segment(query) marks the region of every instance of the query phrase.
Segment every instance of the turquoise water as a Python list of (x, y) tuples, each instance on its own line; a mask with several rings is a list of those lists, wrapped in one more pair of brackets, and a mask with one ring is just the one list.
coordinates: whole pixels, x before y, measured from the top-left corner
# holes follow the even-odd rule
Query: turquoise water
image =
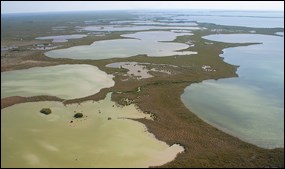
[(196, 52), (189, 51), (179, 52), (177, 50), (187, 49), (189, 45), (181, 43), (171, 42), (162, 42), (165, 41), (172, 41), (178, 36), (189, 35), (193, 35), (190, 33), (176, 33), (172, 31), (149, 31), (147, 32), (141, 32), (130, 34), (125, 34), (120, 36), (125, 37), (134, 38), (132, 39), (123, 39), (109, 40), (97, 41), (90, 45), (77, 46), (65, 49), (53, 50), (45, 53), (46, 56), (54, 58), (61, 58), (84, 59), (98, 59), (119, 58), (128, 57), (137, 55), (141, 54), (145, 54), (149, 56), (166, 56), (179, 55), (196, 54)]
[(187, 87), (181, 97), (183, 102), (191, 111), (195, 113), (204, 120), (226, 132), (238, 137), (243, 140), (261, 147), (271, 148), (276, 147), (284, 147), (284, 56), (284, 40), (282, 37), (253, 34), (221, 34), (217, 35), (211, 35), (204, 37), (205, 39), (229, 43), (261, 42), (262, 44), (225, 49), (221, 57), (224, 57), (226, 62), (236, 65), (240, 65), (237, 72), (240, 77), (216, 80), (207, 80), (197, 84), (193, 84)]

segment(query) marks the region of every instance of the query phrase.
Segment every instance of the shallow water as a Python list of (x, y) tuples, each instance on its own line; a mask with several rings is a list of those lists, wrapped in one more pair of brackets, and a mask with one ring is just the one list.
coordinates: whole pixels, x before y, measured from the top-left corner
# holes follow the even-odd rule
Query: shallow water
[(114, 85), (113, 76), (109, 75), (104, 72), (100, 70), (95, 66), (87, 65), (82, 64), (82, 65), (75, 64), (73, 65), (63, 65), (43, 67), (37, 67), (28, 69), (12, 71), (5, 72), (1, 72), (1, 98), (12, 96), (26, 96), (48, 95), (55, 96), (59, 97), (63, 99), (69, 99), (85, 97), (96, 93), (100, 91), (100, 89), (110, 87)]
[(119, 58), (128, 57), (137, 55), (141, 54), (145, 54), (149, 56), (153, 56), (157, 57), (177, 55), (183, 55), (196, 54), (196, 52), (190, 51), (178, 52), (177, 50), (187, 49), (189, 45), (181, 43), (171, 42), (161, 42), (164, 41), (172, 41), (178, 36), (189, 35), (193, 35), (190, 33), (177, 33), (169, 31), (149, 31), (145, 32), (141, 32), (130, 34), (125, 34), (121, 37), (128, 37), (134, 39), (123, 39), (109, 40), (97, 41), (90, 45), (77, 46), (65, 49), (53, 50), (45, 53), (46, 56), (54, 58), (61, 58), (84, 59), (98, 59)]
[(52, 27), (52, 30), (56, 31), (61, 30), (59, 31), (64, 30), (69, 27), (65, 26), (58, 26), (56, 27)]
[(156, 25), (173, 26), (199, 26), (196, 23), (192, 22), (187, 22), (183, 23), (177, 22), (160, 22), (148, 20), (137, 20), (135, 21), (111, 21), (110, 24), (124, 24), (141, 25)]
[(125, 25), (103, 25), (97, 26), (98, 25), (94, 26), (89, 26), (81, 27), (80, 30), (89, 31), (105, 31), (109, 32), (120, 31), (140, 31), (156, 29), (156, 30), (167, 29), (177, 29), (194, 30), (201, 29), (201, 28), (193, 26), (187, 26), (183, 27), (175, 26), (143, 26)]
[(12, 50), (13, 49), (17, 49), (18, 47), (14, 45), (10, 46), (1, 46), (1, 52), (4, 51)]
[[(1, 110), (1, 167), (145, 167), (165, 164), (165, 163), (174, 159), (176, 154), (183, 151), (183, 147), (175, 144), (170, 147), (163, 142), (159, 141), (151, 134), (147, 132), (145, 126), (141, 123), (123, 118), (150, 118), (149, 115), (144, 114), (133, 105), (122, 107), (117, 107), (114, 102), (110, 101), (111, 94), (108, 94), (105, 100), (97, 102), (88, 101), (80, 104), (74, 104), (65, 106), (59, 102), (39, 102), (18, 104)], [(49, 115), (45, 115), (38, 112), (44, 107), (49, 107), (53, 112)], [(83, 113), (85, 117), (78, 119), (73, 119), (74, 111)]]
[(54, 36), (50, 36), (38, 37), (35, 39), (42, 40), (47, 40), (52, 39), (52, 42), (57, 42), (55, 43), (62, 42), (66, 42), (70, 39), (79, 39), (87, 36), (88, 35), (78, 34), (74, 34), (72, 35), (64, 35)]
[(212, 23), (220, 25), (235, 26), (251, 27), (264, 28), (274, 28), (278, 27), (280, 28), (284, 28), (284, 11), (245, 11), (237, 10), (239, 11), (225, 10), (174, 10), (172, 11), (159, 11), (137, 12), (138, 17), (144, 20), (153, 20), (167, 22), (184, 22), (184, 23), (196, 21), (202, 23)]
[(284, 36), (284, 32), (276, 32), (275, 34), (279, 35)]
[(237, 71), (239, 78), (232, 78), (216, 80), (207, 80), (197, 84), (193, 84), (187, 87), (181, 97), (183, 102), (190, 110), (209, 123), (243, 140), (256, 145), (267, 148), (284, 147), (284, 63), (284, 39), (281, 37), (254, 34), (229, 34), (227, 35), (222, 34), (218, 35), (211, 35), (204, 37), (205, 39), (229, 43), (262, 42), (263, 44), (239, 47), (225, 49), (221, 57), (224, 57), (226, 62), (240, 66)]
[(166, 66), (173, 67), (177, 67), (173, 65), (161, 64), (143, 63), (133, 62), (116, 62), (108, 64), (107, 63), (106, 67), (117, 68), (123, 68), (128, 70), (127, 75), (130, 77), (135, 76), (138, 80), (148, 78), (154, 77), (149, 73), (150, 71), (163, 73), (170, 74), (172, 73), (170, 71), (159, 68), (153, 68), (149, 69), (146, 67), (147, 65), (158, 66), (162, 66), (162, 67)]
[(237, 11), (215, 10), (181, 10), (179, 11), (173, 11), (172, 14), (168, 12), (160, 12), (144, 14), (145, 13), (140, 13), (140, 15), (147, 15), (145, 16), (151, 15), (146, 19), (155, 19), (160, 18), (166, 14), (170, 14), (170, 16), (164, 18), (170, 21), (177, 21), (175, 22), (182, 21), (187, 22), (196, 21), (202, 23), (212, 23), (220, 25), (233, 26), (253, 27), (260, 28), (284, 28), (284, 12), (280, 11)]
[(220, 25), (233, 26), (237, 26), (263, 28), (273, 28), (277, 27), (280, 28), (284, 28), (284, 18), (266, 18), (248, 17), (247, 16), (245, 20), (245, 17), (235, 16), (229, 16), (231, 17), (225, 16), (226, 17), (220, 16), (216, 16), (212, 15), (214, 16), (189, 16), (177, 17), (173, 17), (176, 19), (188, 21), (197, 21), (201, 23), (212, 23)]
[(123, 68), (128, 70), (127, 74), (130, 76), (135, 76), (139, 79), (141, 79), (153, 77), (152, 75), (148, 73), (149, 71), (146, 67), (146, 66), (139, 64), (136, 62), (114, 62), (116, 63), (107, 64), (106, 67), (119, 68)]

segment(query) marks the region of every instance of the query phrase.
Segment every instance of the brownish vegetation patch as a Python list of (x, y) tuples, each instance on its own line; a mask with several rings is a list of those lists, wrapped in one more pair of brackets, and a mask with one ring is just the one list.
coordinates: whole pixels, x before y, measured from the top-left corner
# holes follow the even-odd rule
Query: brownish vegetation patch
[[(42, 52), (35, 53), (29, 57), (27, 56), (17, 64), (5, 64), (2, 67), (2, 55), (1, 58), (1, 71), (13, 70), (37, 66), (46, 66), (49, 64), (88, 64), (97, 66), (105, 72), (114, 74), (115, 87), (103, 89), (98, 93), (87, 97), (70, 100), (65, 100), (63, 104), (79, 103), (88, 100), (100, 100), (104, 98), (108, 92), (113, 92), (112, 99), (118, 104), (124, 105), (124, 99), (127, 98), (137, 105), (144, 112), (153, 114), (155, 121), (144, 119), (137, 120), (146, 125), (149, 131), (153, 133), (158, 139), (164, 141), (170, 145), (178, 143), (185, 147), (185, 152), (178, 155), (176, 159), (162, 166), (163, 167), (284, 167), (284, 148), (270, 150), (261, 148), (248, 143), (246, 143), (215, 128), (203, 121), (185, 107), (180, 98), (184, 88), (193, 83), (197, 83), (209, 79), (217, 79), (237, 76), (236, 72), (237, 66), (226, 63), (219, 56), (224, 48), (251, 44), (228, 44), (215, 42), (211, 45), (208, 45), (203, 42), (209, 42), (200, 37), (212, 33), (205, 30), (203, 31), (195, 31), (193, 36), (178, 37), (175, 42), (185, 42), (190, 39), (195, 42), (195, 46), (188, 49), (199, 52), (195, 55), (183, 56), (157, 57), (147, 57), (143, 55), (126, 58), (121, 58), (101, 60), (83, 60), (61, 59), (54, 59), (44, 56)], [(154, 77), (142, 80), (130, 79), (123, 81), (126, 70), (109, 68), (104, 65), (114, 62), (124, 62), (122, 61), (164, 64), (169, 64), (178, 66), (178, 68), (172, 68), (168, 67), (168, 70), (174, 73), (161, 76), (158, 74), (153, 73)], [(56, 101), (63, 101), (62, 99), (50, 96), (20, 97), (17, 96), (1, 99), (1, 109), (18, 103), (49, 100)], [(68, 42), (65, 47), (83, 44), (89, 44), (95, 39), (89, 38)], [(200, 67), (203, 65), (210, 65), (216, 72), (206, 72)], [(119, 38), (119, 34), (117, 33), (109, 37), (110, 38)], [(138, 86), (141, 90), (138, 93)]]

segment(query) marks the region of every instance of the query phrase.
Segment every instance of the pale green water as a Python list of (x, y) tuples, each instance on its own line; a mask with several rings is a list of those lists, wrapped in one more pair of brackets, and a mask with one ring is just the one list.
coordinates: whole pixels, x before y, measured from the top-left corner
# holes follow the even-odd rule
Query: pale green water
[(56, 96), (65, 99), (69, 99), (85, 97), (96, 93), (100, 91), (100, 89), (110, 87), (114, 85), (113, 76), (105, 73), (94, 66), (88, 65), (79, 65), (63, 65), (43, 67), (38, 67), (22, 70), (10, 71), (1, 73), (1, 98), (12, 96), (28, 96), (47, 95)]
[(125, 34), (121, 36), (124, 37), (135, 38), (133, 39), (125, 39), (107, 40), (97, 41), (90, 45), (86, 45), (71, 47), (72, 48), (53, 50), (45, 53), (46, 56), (54, 58), (61, 58), (84, 59), (100, 59), (117, 58), (121, 58), (133, 56), (143, 54), (150, 56), (163, 57), (161, 56), (184, 55), (196, 54), (198, 52), (189, 51), (179, 52), (176, 50), (188, 49), (189, 45), (181, 43), (171, 42), (160, 42), (163, 41), (170, 41), (174, 40), (177, 36), (192, 35), (191, 33), (177, 33), (170, 31), (149, 31), (147, 32), (140, 32), (132, 34)]
[[(137, 109), (133, 104), (125, 107), (117, 107), (114, 102), (110, 101), (110, 94), (108, 94), (105, 100), (97, 102), (88, 101), (80, 104), (82, 105), (74, 104), (65, 106), (59, 102), (39, 102), (18, 104), (1, 110), (1, 167), (145, 167), (159, 165), (163, 164), (174, 159), (176, 154), (183, 151), (183, 147), (175, 144), (170, 147), (163, 142), (156, 140), (153, 135), (147, 132), (145, 126), (138, 122), (121, 118), (149, 118), (149, 115), (144, 114)], [(40, 114), (39, 110), (44, 107), (49, 107), (53, 112), (49, 115)], [(75, 111), (84, 113), (84, 117), (80, 119), (73, 119), (74, 112)], [(108, 121), (108, 117), (113, 118)], [(69, 123), (72, 119), (73, 123)]]

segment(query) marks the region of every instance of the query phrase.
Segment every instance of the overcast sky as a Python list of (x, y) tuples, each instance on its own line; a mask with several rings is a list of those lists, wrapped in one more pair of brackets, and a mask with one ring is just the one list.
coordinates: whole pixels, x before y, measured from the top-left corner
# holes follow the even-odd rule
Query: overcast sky
[(215, 9), (238, 10), (263, 10), (284, 11), (284, 1), (227, 1), (163, 1), (101, 1), (63, 1), (25, 1), (1, 1), (1, 13), (19, 13), (42, 12), (48, 12), (71, 11), (79, 11), (102, 10), (112, 10), (135, 9)]

